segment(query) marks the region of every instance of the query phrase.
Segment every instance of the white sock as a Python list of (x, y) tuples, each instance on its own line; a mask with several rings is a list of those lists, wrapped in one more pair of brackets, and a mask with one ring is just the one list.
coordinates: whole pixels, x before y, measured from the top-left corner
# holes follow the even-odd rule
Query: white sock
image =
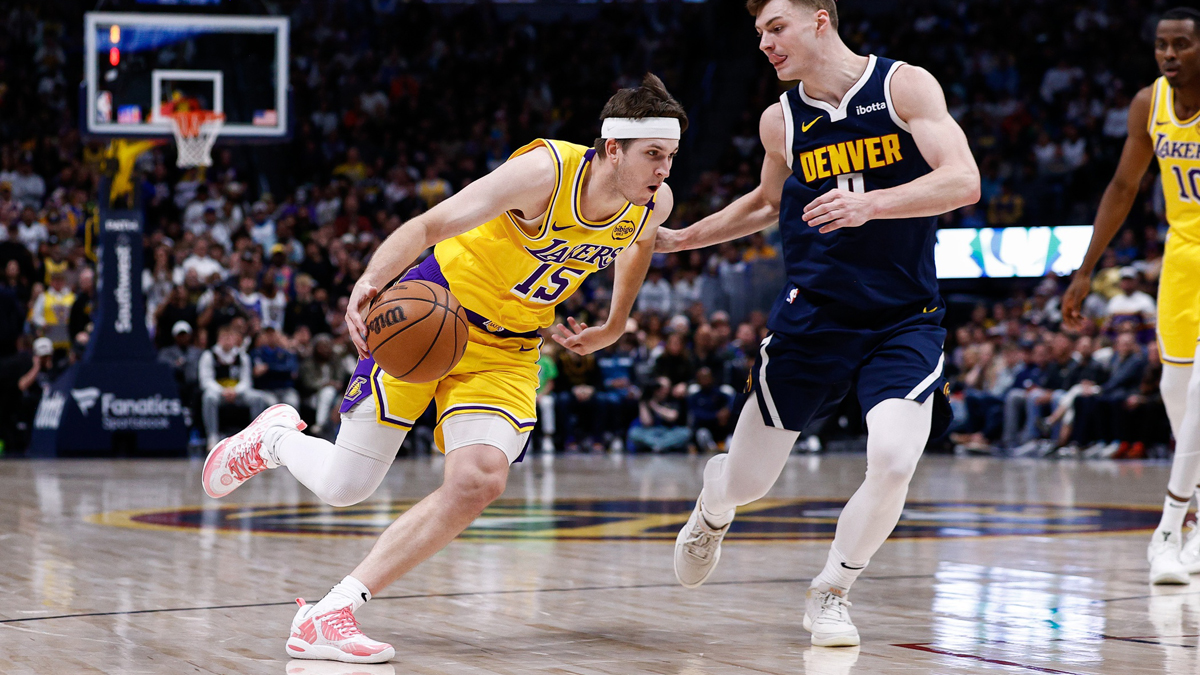
[(1177, 536), (1182, 539), (1183, 522), (1187, 513), (1190, 500), (1178, 501), (1167, 495), (1164, 501), (1164, 508), (1162, 518), (1155, 532), (1155, 540), (1165, 539), (1173, 536)]
[(314, 611), (318, 615), (350, 605), (354, 613), (372, 598), (371, 594), (366, 586), (352, 576), (348, 575), (336, 585), (318, 602)]
[(844, 592), (848, 592), (851, 586), (869, 563), (869, 560), (863, 561), (848, 561), (835, 546), (831, 546), (824, 569), (813, 581), (811, 586), (826, 591), (829, 587), (840, 589)]
[(716, 529), (720, 529), (731, 523), (735, 515), (736, 509), (731, 509), (723, 513), (715, 514), (710, 512), (706, 507), (702, 492), (700, 499), (700, 508), (702, 517), (709, 527)]

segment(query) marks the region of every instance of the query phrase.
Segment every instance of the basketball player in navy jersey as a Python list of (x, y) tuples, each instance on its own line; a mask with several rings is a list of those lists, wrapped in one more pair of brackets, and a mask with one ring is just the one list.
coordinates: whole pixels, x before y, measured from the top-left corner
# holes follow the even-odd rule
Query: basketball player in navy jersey
[(816, 646), (857, 646), (861, 640), (848, 612), (847, 591), (899, 521), (912, 474), (932, 431), (941, 434), (949, 420), (943, 380), (944, 304), (939, 295), (934, 263), (936, 216), (979, 200), (979, 173), (962, 130), (948, 113), (940, 84), (925, 70), (886, 58), (856, 55), (839, 39), (834, 0), (748, 0), (763, 50), (783, 81), (801, 81), (762, 114), (759, 133), (766, 150), (760, 186), (727, 207), (684, 230), (659, 230), (655, 249), (666, 252), (699, 248), (738, 238), (780, 223), (788, 282), (774, 305), (752, 375), (753, 396), (741, 413), (728, 453), (709, 460), (695, 510), (676, 540), (675, 573), (684, 587), (699, 587), (713, 571), (736, 508), (762, 498), (776, 481), (800, 432), (812, 421), (830, 414), (854, 385), (868, 429), (866, 478), (840, 515), (827, 563), (808, 591), (804, 624)]

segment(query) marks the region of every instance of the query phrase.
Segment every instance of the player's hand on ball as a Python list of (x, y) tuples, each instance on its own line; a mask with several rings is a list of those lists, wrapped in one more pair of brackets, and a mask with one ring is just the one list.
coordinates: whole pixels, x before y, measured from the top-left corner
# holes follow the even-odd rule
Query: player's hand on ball
[(351, 327), (350, 336), (361, 360), (371, 357), (365, 338), (367, 330), (363, 316), (366, 312), (371, 302), (378, 293), (378, 288), (361, 278), (354, 287), (348, 303), (346, 314), (346, 322)]
[(860, 226), (874, 217), (874, 209), (869, 195), (840, 189), (835, 189), (813, 200), (804, 209), (803, 220), (811, 227), (821, 226), (819, 232), (826, 233), (843, 228)]
[(557, 332), (552, 332), (551, 337), (563, 347), (579, 355), (586, 355), (601, 349), (615, 342), (604, 327), (589, 327), (585, 324), (577, 322), (574, 318), (568, 318), (569, 328), (560, 323), (556, 327)]
[(1062, 310), (1063, 322), (1067, 328), (1078, 331), (1085, 321), (1081, 313), (1082, 304), (1090, 292), (1091, 286), (1091, 280), (1090, 275), (1084, 275), (1077, 272), (1072, 279), (1071, 283), (1064, 295), (1062, 301)]

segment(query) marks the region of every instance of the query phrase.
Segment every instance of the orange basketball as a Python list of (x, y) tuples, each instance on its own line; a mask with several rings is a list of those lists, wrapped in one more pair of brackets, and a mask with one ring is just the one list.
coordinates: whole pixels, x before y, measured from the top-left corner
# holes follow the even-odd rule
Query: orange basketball
[(400, 380), (412, 383), (424, 383), (442, 378), (459, 362), (465, 352), (469, 328), (466, 311), (446, 288), (426, 281), (416, 280), (397, 283), (376, 297), (366, 318), (368, 348), (377, 364), (387, 373)]

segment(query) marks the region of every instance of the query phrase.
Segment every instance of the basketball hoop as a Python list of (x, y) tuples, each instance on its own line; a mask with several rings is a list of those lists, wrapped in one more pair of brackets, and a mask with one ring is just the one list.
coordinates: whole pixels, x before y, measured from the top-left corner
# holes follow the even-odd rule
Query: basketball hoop
[(169, 117), (177, 146), (177, 166), (183, 168), (211, 166), (212, 162), (210, 152), (223, 126), (225, 119), (225, 114), (204, 110), (171, 113)]

